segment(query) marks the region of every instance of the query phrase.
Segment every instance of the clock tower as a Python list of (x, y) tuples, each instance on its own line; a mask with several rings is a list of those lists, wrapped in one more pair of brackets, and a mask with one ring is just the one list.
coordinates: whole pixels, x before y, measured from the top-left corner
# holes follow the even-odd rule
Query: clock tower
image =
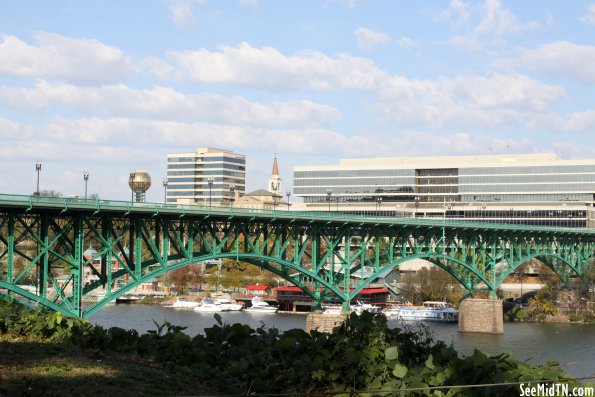
[(272, 193), (276, 195), (282, 195), (282, 180), (279, 175), (277, 158), (275, 153), (275, 155), (273, 165), (272, 174), (269, 180), (268, 186), (268, 190)]

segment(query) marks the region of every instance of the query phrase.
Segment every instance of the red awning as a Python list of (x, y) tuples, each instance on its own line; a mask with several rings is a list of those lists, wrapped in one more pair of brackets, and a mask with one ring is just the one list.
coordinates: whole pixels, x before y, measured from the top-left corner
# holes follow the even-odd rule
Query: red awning
[(248, 287), (247, 285), (247, 290), (253, 290), (264, 291), (270, 289), (270, 287), (268, 286), (253, 285), (249, 285)]

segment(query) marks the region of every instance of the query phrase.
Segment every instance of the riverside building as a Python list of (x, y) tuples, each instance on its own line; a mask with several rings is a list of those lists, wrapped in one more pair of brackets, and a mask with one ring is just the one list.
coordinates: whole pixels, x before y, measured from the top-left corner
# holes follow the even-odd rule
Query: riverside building
[(197, 148), (196, 152), (167, 154), (167, 190), (166, 197), (167, 203), (210, 205), (229, 205), (240, 195), (245, 193), (245, 156), (231, 151), (207, 147)]
[(303, 198), (305, 210), (332, 211), (350, 214), (360, 214), (403, 217), (429, 217), (502, 223), (570, 227), (595, 227), (595, 160), (563, 160), (552, 154), (533, 154), (527, 155), (460, 156), (446, 157), (412, 157), (353, 159), (341, 160), (339, 165), (294, 167), (294, 195)]

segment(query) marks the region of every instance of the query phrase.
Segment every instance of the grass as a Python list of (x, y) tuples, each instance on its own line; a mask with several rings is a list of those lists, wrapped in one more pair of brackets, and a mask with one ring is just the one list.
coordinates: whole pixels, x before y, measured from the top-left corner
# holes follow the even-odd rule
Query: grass
[(193, 395), (202, 394), (200, 385), (185, 374), (163, 368), (150, 360), (133, 355), (126, 355), (114, 353), (106, 354), (98, 351), (82, 350), (70, 345), (14, 340), (7, 340), (0, 335), (0, 396), (62, 396), (66, 395), (97, 396), (138, 396)]

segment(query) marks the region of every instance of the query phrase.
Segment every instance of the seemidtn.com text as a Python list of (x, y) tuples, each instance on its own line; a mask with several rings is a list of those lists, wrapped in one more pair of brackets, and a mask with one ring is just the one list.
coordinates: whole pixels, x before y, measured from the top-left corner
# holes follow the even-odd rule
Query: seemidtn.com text
[(523, 383), (519, 385), (520, 397), (530, 396), (533, 397), (566, 396), (571, 397), (575, 396), (586, 397), (595, 397), (595, 388), (592, 386), (573, 386), (563, 383), (552, 383), (548, 384), (544, 383), (531, 383), (525, 384)]

